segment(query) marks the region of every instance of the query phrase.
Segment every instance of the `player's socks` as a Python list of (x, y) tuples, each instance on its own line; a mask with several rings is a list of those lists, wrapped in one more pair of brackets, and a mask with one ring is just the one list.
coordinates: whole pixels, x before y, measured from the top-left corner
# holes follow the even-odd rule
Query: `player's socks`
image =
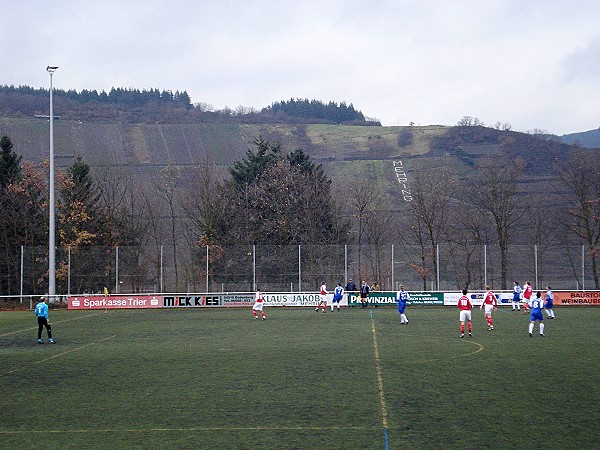
[[(534, 328), (534, 324), (532, 323), (530, 323), (529, 328), (529, 334), (532, 334)], [(541, 326), (540, 329), (542, 328)]]
[(460, 333), (463, 334), (464, 334), (465, 328), (464, 324), (461, 324), (460, 329)]
[(541, 323), (540, 324), (540, 334), (544, 334), (544, 330), (545, 326), (543, 322)]

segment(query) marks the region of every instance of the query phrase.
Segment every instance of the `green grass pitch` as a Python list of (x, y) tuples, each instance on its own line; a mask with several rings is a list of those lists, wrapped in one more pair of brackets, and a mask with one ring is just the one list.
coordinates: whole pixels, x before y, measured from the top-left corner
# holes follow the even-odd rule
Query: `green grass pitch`
[(527, 333), (528, 319), (521, 313), (504, 308), (494, 313), (495, 331), (487, 332), (481, 310), (473, 310), (474, 337), (459, 339), (458, 308), (407, 308), (410, 325), (400, 325), (396, 309), (379, 307), (371, 309), (350, 308), (337, 312), (317, 313), (312, 309), (266, 308), (267, 321), (253, 320), (250, 309), (78, 311), (50, 310), (56, 345), (36, 345), (37, 324), (32, 312), (0, 312), (0, 448), (262, 448), (385, 449), (384, 427), (390, 449), (600, 448), (600, 308), (556, 308), (557, 320), (546, 320), (546, 338), (539, 337), (537, 325), (532, 339)]

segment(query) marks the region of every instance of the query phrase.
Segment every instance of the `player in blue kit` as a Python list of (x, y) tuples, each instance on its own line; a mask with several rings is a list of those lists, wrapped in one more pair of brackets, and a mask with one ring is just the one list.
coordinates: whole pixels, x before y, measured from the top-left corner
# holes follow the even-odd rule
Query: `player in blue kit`
[(521, 287), (517, 281), (514, 281), (513, 295), (512, 306), (512, 311), (516, 310), (520, 311), (520, 306), (521, 296), (523, 291)]
[(398, 306), (398, 311), (400, 315), (401, 319), (401, 324), (408, 324), (409, 322), (404, 312), (407, 302), (410, 298), (410, 295), (404, 289), (404, 287), (401, 283), (399, 290), (396, 295), (396, 299)]
[(52, 344), (56, 341), (52, 340), (51, 325), (49, 321), (47, 300), (45, 297), (41, 297), (39, 303), (37, 303), (34, 311), (38, 321), (38, 344), (43, 344), (42, 335), (42, 331), (45, 326), (47, 331), (48, 337), (48, 343)]
[(540, 332), (540, 336), (544, 337), (544, 327), (542, 310), (543, 308), (543, 302), (541, 298), (541, 291), (537, 291), (536, 298), (531, 300), (529, 305), (531, 310), (530, 317), (529, 332), (529, 336), (532, 337), (535, 321), (539, 321)]
[(547, 317), (549, 319), (555, 319), (555, 315), (553, 309), (553, 305), (554, 295), (552, 291), (550, 286), (547, 286), (546, 299), (544, 307), (546, 311)]
[(334, 305), (337, 305), (337, 310), (340, 311), (340, 306), (339, 302), (342, 300), (343, 296), (344, 290), (340, 283), (339, 282), (334, 290), (333, 298), (331, 306), (331, 310), (333, 313), (334, 309)]

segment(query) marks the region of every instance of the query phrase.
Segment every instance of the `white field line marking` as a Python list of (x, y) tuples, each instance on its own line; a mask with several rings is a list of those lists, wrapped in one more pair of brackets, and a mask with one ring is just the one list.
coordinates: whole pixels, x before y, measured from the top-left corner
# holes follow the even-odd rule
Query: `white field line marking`
[(101, 343), (114, 338), (118, 335), (114, 335), (109, 337), (108, 337), (96, 342), (94, 342), (69, 350), (52, 356), (38, 361), (34, 362), (34, 364), (37, 364), (48, 361), (50, 360), (64, 355), (70, 353)]
[[(118, 335), (114, 335), (109, 337), (108, 337), (96, 342), (89, 343), (79, 347), (63, 352), (44, 359), (33, 362), (33, 364), (39, 364), (59, 357), (91, 346), (104, 342), (114, 338)], [(0, 373), (0, 377), (1, 376), (7, 375), (18, 371), (24, 368), (20, 367), (6, 372)]]
[(154, 428), (132, 429), (85, 429), (63, 430), (0, 430), (0, 435), (19, 434), (36, 434), (91, 433), (116, 433), (120, 432), (127, 433), (165, 432), (224, 431), (301, 431), (305, 430), (310, 431), (333, 431), (356, 430), (360, 431), (373, 429), (371, 427), (349, 426), (310, 427), (312, 426), (284, 426), (280, 427), (274, 426), (260, 426), (258, 427), (200, 427), (178, 428)]
[(388, 416), (385, 398), (383, 385), (383, 381), (381, 369), (381, 362), (376, 335), (375, 324), (374, 320), (371, 318), (371, 324), (373, 340), (373, 344), (375, 360), (375, 366), (377, 377), (378, 387), (380, 400), (380, 404), (382, 419), (383, 428), (387, 430), (388, 428)]
[[(51, 324), (55, 324), (53, 323), (59, 324), (71, 321), (97, 316), (106, 313), (98, 313), (96, 314), (91, 314), (83, 316), (80, 316), (55, 322), (51, 322)], [(5, 333), (0, 335), (0, 337), (3, 337), (27, 331), (37, 330), (39, 328), (36, 326), (34, 327), (28, 328), (14, 331)]]
[(449, 356), (442, 358), (435, 358), (431, 359), (419, 360), (415, 361), (415, 363), (423, 363), (437, 361), (442, 360), (446, 360), (465, 357), (473, 355), (478, 353), (484, 350), (484, 345), (470, 340), (461, 340), (461, 342), (468, 343), (474, 345), (478, 347), (477, 349), (471, 352), (466, 353), (453, 356)]

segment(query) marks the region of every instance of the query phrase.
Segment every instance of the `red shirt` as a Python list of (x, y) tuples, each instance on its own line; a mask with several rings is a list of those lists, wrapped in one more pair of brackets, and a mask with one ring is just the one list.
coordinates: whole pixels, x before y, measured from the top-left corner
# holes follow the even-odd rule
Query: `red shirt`
[(323, 284), (320, 289), (321, 289), (320, 295), (327, 295), (328, 293), (326, 289), (326, 285), (324, 284)]
[(468, 297), (464, 295), (463, 295), (459, 298), (458, 302), (458, 306), (462, 312), (464, 310), (468, 311), (472, 309), (472, 305)]
[(261, 292), (257, 292), (255, 297), (255, 301), (259, 303), (263, 302), (263, 294)]
[(531, 285), (526, 284), (523, 296), (525, 299), (530, 300), (532, 295), (532, 292), (533, 290)]
[(485, 305), (492, 305), (495, 307), (497, 307), (497, 301), (496, 297), (491, 291), (487, 291), (484, 298), (483, 303)]

